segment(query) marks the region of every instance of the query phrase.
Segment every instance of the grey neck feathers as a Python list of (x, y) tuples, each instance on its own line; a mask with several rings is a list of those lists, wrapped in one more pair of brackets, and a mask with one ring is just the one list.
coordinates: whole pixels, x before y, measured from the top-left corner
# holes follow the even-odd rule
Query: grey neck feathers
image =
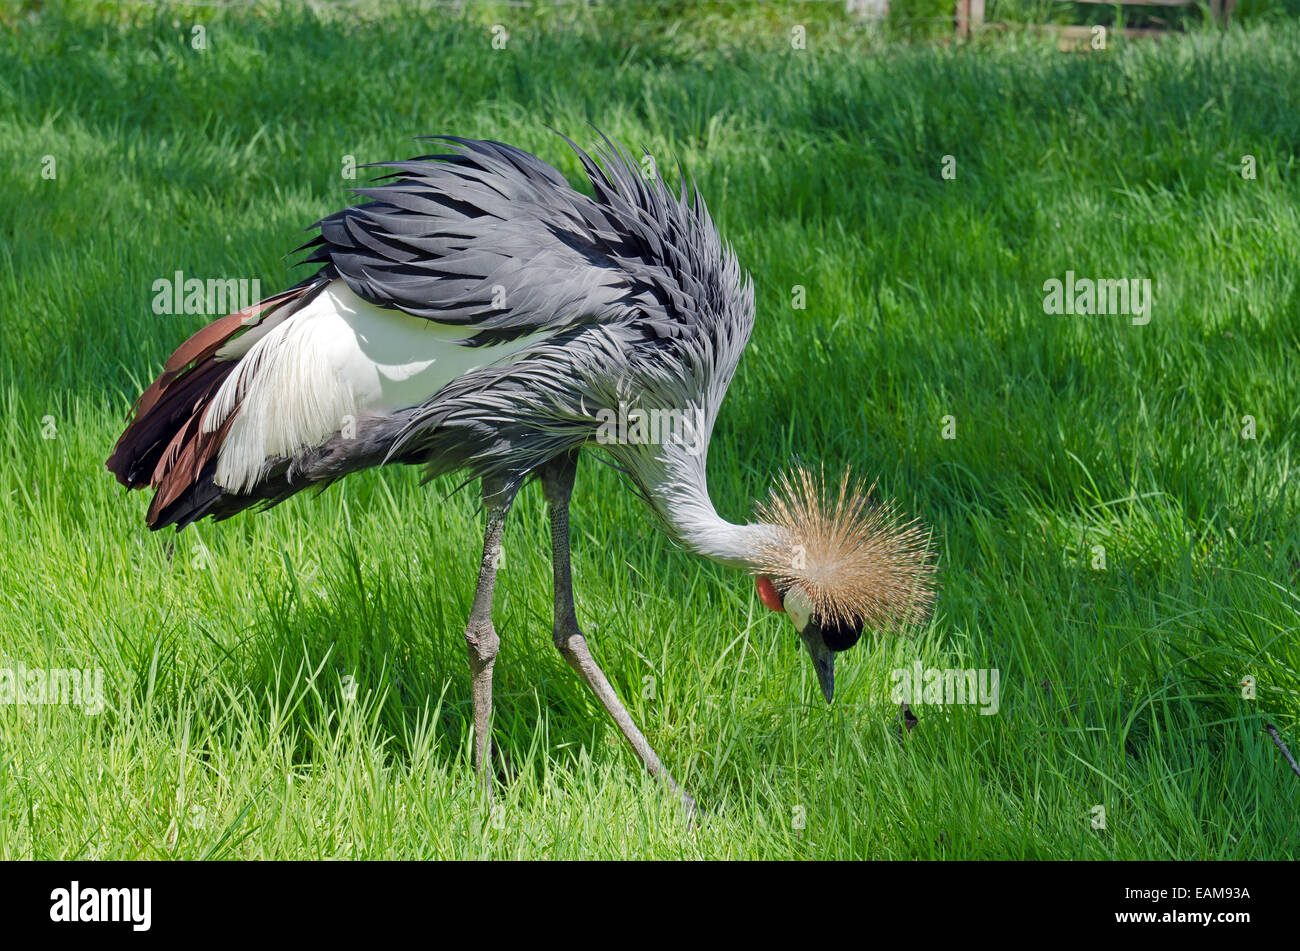
[(708, 494), (704, 455), (684, 453), (679, 447), (662, 447), (658, 455), (658, 466), (638, 467), (633, 471), (669, 534), (694, 553), (724, 565), (741, 570), (753, 569), (763, 541), (770, 539), (775, 531), (774, 527), (766, 524), (738, 524), (729, 522), (719, 516)]

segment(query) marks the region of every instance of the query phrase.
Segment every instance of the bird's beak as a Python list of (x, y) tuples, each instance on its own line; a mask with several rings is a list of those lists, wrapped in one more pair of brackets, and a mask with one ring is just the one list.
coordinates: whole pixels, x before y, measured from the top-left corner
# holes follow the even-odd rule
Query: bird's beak
[(798, 632), (811, 659), (823, 694), (828, 704), (833, 701), (834, 689), (834, 653), (827, 647), (819, 625), (812, 619), (812, 606), (806, 594), (800, 588), (793, 588), (785, 595), (784, 610)]
[(810, 621), (799, 634), (812, 661), (823, 694), (828, 704), (833, 703), (834, 689), (834, 653), (825, 645), (820, 628), (816, 623)]

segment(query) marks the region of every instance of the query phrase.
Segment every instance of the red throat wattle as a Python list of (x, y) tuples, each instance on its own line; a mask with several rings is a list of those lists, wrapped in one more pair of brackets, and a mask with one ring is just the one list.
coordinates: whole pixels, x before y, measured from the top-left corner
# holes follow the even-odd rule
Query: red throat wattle
[(766, 575), (757, 575), (756, 580), (756, 586), (761, 601), (768, 608), (777, 612), (784, 612), (783, 602), (771, 580)]

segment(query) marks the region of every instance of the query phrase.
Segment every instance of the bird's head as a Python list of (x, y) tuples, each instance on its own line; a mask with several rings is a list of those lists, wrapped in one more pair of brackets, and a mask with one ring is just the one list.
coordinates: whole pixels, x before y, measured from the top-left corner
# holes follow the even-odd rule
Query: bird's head
[(833, 700), (835, 654), (855, 645), (865, 629), (909, 626), (924, 616), (934, 598), (934, 570), (926, 533), (916, 520), (902, 521), (892, 503), (874, 504), (870, 487), (865, 489), (846, 470), (836, 490), (828, 492), (821, 476), (802, 468), (781, 478), (758, 509), (761, 520), (770, 529), (752, 568), (762, 604), (789, 617), (809, 654), (827, 703)]

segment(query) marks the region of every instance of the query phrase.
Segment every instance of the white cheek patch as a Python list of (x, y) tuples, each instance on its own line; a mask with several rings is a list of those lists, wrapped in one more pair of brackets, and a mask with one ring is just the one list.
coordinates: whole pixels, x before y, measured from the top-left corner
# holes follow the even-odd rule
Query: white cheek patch
[(812, 605), (806, 594), (799, 587), (793, 587), (784, 599), (785, 610), (797, 632), (802, 632), (807, 626), (812, 613)]

